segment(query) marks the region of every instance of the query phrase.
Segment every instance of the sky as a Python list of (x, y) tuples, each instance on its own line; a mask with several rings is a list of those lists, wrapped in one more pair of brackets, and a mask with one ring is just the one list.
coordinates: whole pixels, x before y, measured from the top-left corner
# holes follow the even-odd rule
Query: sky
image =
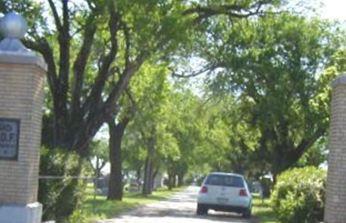
[[(346, 21), (346, 0), (285, 0), (288, 2), (295, 2), (299, 1), (308, 2), (312, 5), (316, 6), (318, 7), (322, 2), (321, 15), (324, 18), (341, 20), (342, 21)], [(83, 2), (83, 0), (71, 0), (69, 1), (79, 2)], [(33, 0), (44, 3), (47, 0)]]
[(324, 4), (324, 5), (321, 10), (321, 16), (324, 18), (333, 19), (337, 19), (342, 21), (346, 21), (346, 0), (322, 0), (322, 4)]

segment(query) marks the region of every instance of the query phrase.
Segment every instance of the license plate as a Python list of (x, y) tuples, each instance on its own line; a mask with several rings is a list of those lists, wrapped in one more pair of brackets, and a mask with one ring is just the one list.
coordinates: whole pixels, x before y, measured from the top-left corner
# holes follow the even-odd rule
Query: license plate
[(227, 200), (229, 199), (220, 197), (216, 199), (218, 200), (217, 201), (220, 203), (226, 203), (229, 201)]

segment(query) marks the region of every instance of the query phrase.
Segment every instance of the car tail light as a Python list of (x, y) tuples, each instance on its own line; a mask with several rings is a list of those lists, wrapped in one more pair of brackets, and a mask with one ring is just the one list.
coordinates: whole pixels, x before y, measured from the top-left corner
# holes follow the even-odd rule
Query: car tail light
[(204, 186), (200, 189), (200, 193), (207, 193), (208, 192), (208, 188), (205, 186)]
[(239, 194), (239, 196), (246, 196), (244, 197), (248, 196), (247, 193), (246, 189), (240, 189)]

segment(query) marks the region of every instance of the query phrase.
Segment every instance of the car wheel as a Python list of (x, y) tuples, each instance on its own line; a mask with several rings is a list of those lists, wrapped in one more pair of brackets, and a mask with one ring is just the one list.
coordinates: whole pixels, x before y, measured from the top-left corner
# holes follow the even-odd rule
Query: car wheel
[(251, 218), (251, 209), (246, 209), (243, 213), (242, 215), (243, 217), (249, 219), (247, 218)]
[(199, 204), (197, 204), (197, 212), (196, 210), (197, 215), (207, 215), (208, 209), (205, 205)]

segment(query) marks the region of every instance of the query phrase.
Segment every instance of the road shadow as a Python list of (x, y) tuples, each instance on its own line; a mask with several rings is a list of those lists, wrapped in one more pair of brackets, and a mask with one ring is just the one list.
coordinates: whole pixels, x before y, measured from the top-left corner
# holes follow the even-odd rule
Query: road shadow
[(198, 218), (212, 220), (218, 221), (223, 220), (229, 220), (233, 222), (250, 223), (258, 223), (258, 219), (254, 217), (250, 218), (252, 219), (247, 219), (243, 218), (241, 214), (232, 213), (224, 212), (220, 212), (212, 211), (212, 210), (208, 212), (208, 215), (202, 216), (200, 216), (196, 215), (195, 218)]
[(161, 202), (161, 206), (152, 206), (154, 207), (146, 206), (135, 210), (130, 212), (127, 216), (121, 216), (124, 217), (131, 216), (133, 217), (144, 218), (148, 219), (149, 218), (155, 219), (160, 218), (166, 218), (175, 217), (173, 218), (196, 219), (207, 220), (212, 223), (213, 221), (217, 222), (252, 223), (259, 223), (255, 218), (249, 219), (245, 219), (240, 215), (235, 213), (221, 212), (217, 212), (210, 210), (207, 215), (196, 215), (195, 210), (190, 207), (186, 206), (175, 207), (171, 205), (171, 199), (166, 205), (165, 202)]

